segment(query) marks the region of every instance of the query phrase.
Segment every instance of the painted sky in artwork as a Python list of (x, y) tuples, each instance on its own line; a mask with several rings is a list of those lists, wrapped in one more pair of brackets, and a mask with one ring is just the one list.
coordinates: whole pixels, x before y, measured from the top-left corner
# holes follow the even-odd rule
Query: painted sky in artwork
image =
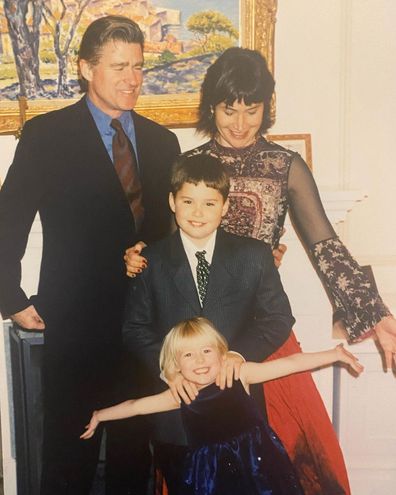
[[(147, 19), (152, 19), (153, 8), (180, 10), (182, 26), (173, 26), (170, 22), (170, 37), (159, 38), (167, 31), (162, 32), (154, 22), (152, 32), (151, 25), (143, 23), (142, 29), (147, 28), (146, 36), (145, 73), (142, 95), (163, 94), (194, 93), (198, 92), (206, 70), (222, 50), (239, 42), (234, 38), (227, 38), (227, 34), (214, 36), (213, 44), (206, 47), (203, 38), (186, 29), (186, 22), (192, 14), (207, 10), (218, 11), (230, 20), (239, 32), (239, 10), (240, 0), (147, 0)], [(27, 92), (30, 98), (75, 97), (79, 92), (76, 68), (76, 54), (78, 47), (78, 41), (87, 25), (98, 16), (113, 13), (120, 15), (133, 15), (129, 11), (131, 3), (126, 0), (120, 0), (115, 3), (111, 0), (98, 0), (90, 2), (84, 10), (77, 31), (70, 28), (77, 17), (73, 15), (76, 7), (69, 12), (70, 16), (61, 23), (60, 30), (61, 36), (55, 40), (60, 46), (70, 33), (75, 33), (69, 50), (59, 56), (54, 48), (55, 38), (51, 35), (52, 31), (43, 20), (40, 26), (40, 50), (38, 54), (39, 76), (34, 75), (31, 68), (27, 67), (18, 51), (14, 52), (5, 20), (3, 4), (0, 0), (0, 23), (3, 29), (0, 47), (0, 60), (2, 67), (0, 78), (0, 98), (15, 99), (21, 92)], [(20, 73), (32, 76), (19, 81), (16, 62), (20, 64)], [(26, 89), (34, 78), (33, 90)], [(63, 71), (59, 69), (59, 62), (63, 62)], [(60, 83), (59, 74), (63, 75)], [(165, 15), (165, 28), (167, 19)]]
[[(217, 1), (209, 0), (151, 0), (152, 4), (156, 6), (179, 10), (182, 12), (182, 21), (183, 26), (187, 20), (193, 13), (206, 10), (215, 10), (220, 12), (227, 16), (231, 20), (235, 27), (239, 30), (239, 0), (215, 0)], [(184, 39), (190, 38), (193, 35), (185, 29), (183, 29), (181, 34)]]

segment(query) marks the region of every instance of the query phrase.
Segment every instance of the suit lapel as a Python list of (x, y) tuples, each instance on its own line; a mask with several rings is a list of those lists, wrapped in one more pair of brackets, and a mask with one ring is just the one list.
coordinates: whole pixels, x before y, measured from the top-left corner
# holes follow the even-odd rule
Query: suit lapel
[(76, 105), (77, 114), (75, 134), (75, 139), (82, 142), (81, 148), (84, 152), (87, 158), (86, 162), (88, 163), (91, 168), (94, 166), (98, 169), (95, 173), (103, 173), (107, 175), (107, 179), (112, 176), (112, 180), (122, 192), (122, 187), (120, 183), (112, 161), (107, 151), (95, 122), (90, 112), (86, 102), (86, 97), (83, 97)]
[(80, 101), (76, 103), (76, 110), (77, 114), (76, 123), (76, 130), (75, 135), (76, 139), (80, 139), (92, 146), (85, 146), (85, 151), (93, 153), (98, 156), (99, 155), (102, 163), (104, 162), (111, 166), (112, 164), (110, 157), (105, 147), (93, 117), (90, 112), (86, 100), (85, 95)]
[(234, 278), (230, 269), (230, 260), (232, 260), (232, 250), (228, 241), (227, 243), (227, 234), (220, 229), (217, 232), (215, 248), (210, 269), (209, 281), (204, 306), (204, 311), (209, 311), (212, 306), (216, 307), (220, 298), (224, 294), (224, 290), (234, 283)]
[(175, 285), (178, 291), (192, 308), (196, 314), (201, 314), (201, 308), (198, 295), (187, 256), (183, 247), (179, 232), (177, 230), (170, 238), (169, 269)]
[(232, 268), (233, 258), (232, 246), (228, 241), (226, 233), (219, 229), (216, 239), (216, 243), (210, 270), (209, 280), (206, 298), (203, 309), (201, 307), (197, 291), (188, 260), (182, 244), (179, 232), (175, 232), (170, 238), (169, 251), (169, 255), (164, 257), (168, 259), (170, 274), (178, 291), (186, 301), (193, 309), (195, 314), (202, 314), (202, 312), (210, 312), (212, 307), (217, 307), (219, 301), (224, 293), (226, 288), (232, 287), (236, 283)]
[(146, 132), (144, 128), (144, 122), (140, 115), (133, 111), (131, 112), (134, 125), (135, 133), (136, 147), (140, 178), (141, 178), (142, 184), (146, 182), (146, 176), (148, 176), (148, 180), (150, 180), (149, 170), (146, 169), (151, 165), (150, 155), (150, 150), (157, 144), (152, 142), (146, 142), (148, 136), (153, 137), (151, 133)]
[(84, 150), (84, 162), (88, 168), (87, 172), (91, 175), (96, 182), (102, 181), (106, 186), (108, 191), (112, 191), (113, 197), (122, 202), (122, 206), (130, 217), (131, 224), (133, 224), (133, 218), (128, 201), (111, 159), (107, 151), (95, 122), (85, 100), (84, 96), (80, 101), (76, 103), (77, 123), (75, 134), (75, 140), (81, 140), (80, 149)]

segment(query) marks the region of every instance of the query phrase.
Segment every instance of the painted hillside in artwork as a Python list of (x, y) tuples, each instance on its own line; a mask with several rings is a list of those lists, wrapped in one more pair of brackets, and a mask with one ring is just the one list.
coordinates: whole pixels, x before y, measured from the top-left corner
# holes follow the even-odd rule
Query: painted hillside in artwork
[(142, 94), (155, 95), (162, 94), (197, 93), (207, 68), (217, 55), (230, 46), (238, 44), (238, 0), (123, 0), (0, 0), (0, 98), (13, 100), (21, 95), (30, 99), (73, 98), (79, 94), (76, 65), (79, 44), (83, 32), (94, 19), (106, 15), (123, 15), (134, 19), (145, 34), (145, 74)]

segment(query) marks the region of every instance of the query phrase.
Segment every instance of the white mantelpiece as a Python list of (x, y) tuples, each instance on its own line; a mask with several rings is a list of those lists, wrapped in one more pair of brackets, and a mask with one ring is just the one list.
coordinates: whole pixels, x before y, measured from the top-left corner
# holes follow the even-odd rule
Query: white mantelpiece
[(325, 205), (326, 214), (331, 222), (335, 227), (337, 231), (338, 224), (345, 221), (348, 213), (353, 207), (355, 203), (361, 201), (368, 196), (367, 194), (361, 191), (355, 190), (321, 190), (320, 195), (324, 205)]

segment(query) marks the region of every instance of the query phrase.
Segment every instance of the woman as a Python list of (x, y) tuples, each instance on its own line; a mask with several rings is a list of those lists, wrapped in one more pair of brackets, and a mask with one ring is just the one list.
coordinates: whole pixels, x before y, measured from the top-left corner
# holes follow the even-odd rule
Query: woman
[[(230, 207), (222, 225), (224, 229), (233, 233), (263, 240), (277, 249), (287, 211), (289, 211), (297, 233), (308, 250), (336, 310), (337, 316), (343, 320), (350, 342), (357, 342), (369, 336), (376, 336), (385, 352), (388, 368), (396, 351), (396, 321), (382, 301), (376, 289), (338, 238), (326, 216), (312, 175), (306, 164), (299, 155), (261, 137), (271, 127), (270, 104), (274, 88), (274, 81), (260, 52), (236, 47), (226, 50), (208, 70), (202, 86), (198, 130), (211, 137), (207, 143), (186, 153), (191, 154), (204, 153), (216, 156), (227, 166), (231, 176)], [(333, 495), (350, 493), (344, 462), (335, 433), (309, 372), (284, 378), (265, 384), (265, 392), (269, 422), (284, 444), (296, 468), (305, 491), (309, 495), (328, 493)], [(300, 351), (294, 334), (270, 359), (287, 355)], [(139, 269), (141, 259), (129, 257), (129, 269), (132, 273)], [(321, 469), (315, 459), (320, 459)]]
[[(241, 48), (230, 48), (222, 54), (208, 70), (202, 86), (198, 130), (211, 137), (210, 141), (188, 153), (207, 153), (218, 157), (227, 165), (231, 176), (230, 209), (223, 222), (224, 229), (239, 235), (254, 237), (269, 243), (276, 249), (281, 234), (286, 213), (290, 212), (296, 231), (311, 254), (312, 261), (333, 302), (338, 316), (342, 318), (351, 343), (361, 340), (375, 332), (386, 351), (388, 338), (396, 340), (396, 323), (375, 288), (338, 238), (326, 216), (312, 174), (300, 156), (262, 138), (271, 125), (270, 104), (274, 88), (274, 81), (260, 52)], [(306, 493), (350, 493), (341, 453), (323, 405), (309, 374), (288, 377), (265, 385), (265, 392), (270, 424), (280, 436), (297, 468)], [(272, 358), (293, 353), (299, 348), (293, 335)], [(328, 459), (328, 470), (318, 470), (314, 459), (323, 458), (324, 453)], [(286, 399), (292, 409), (292, 417), (283, 403)], [(339, 283), (342, 275), (345, 283)], [(313, 408), (313, 397), (317, 404)], [(301, 400), (305, 395), (307, 402)]]

